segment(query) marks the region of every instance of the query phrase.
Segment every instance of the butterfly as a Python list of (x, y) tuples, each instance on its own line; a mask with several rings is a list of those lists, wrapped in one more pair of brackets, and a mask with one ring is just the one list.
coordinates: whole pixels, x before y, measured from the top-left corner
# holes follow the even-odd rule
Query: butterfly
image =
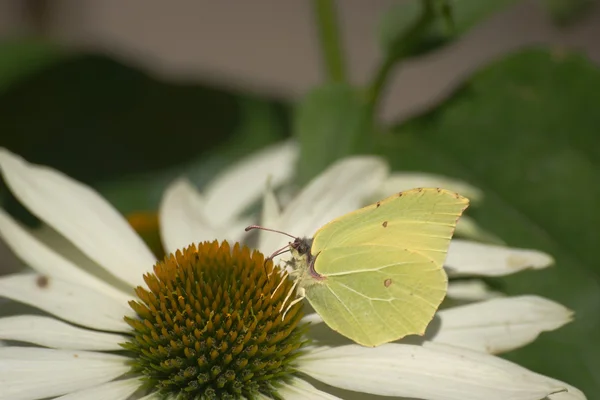
[[(422, 335), (445, 296), (447, 289), (447, 277), (443, 267), (450, 242), (459, 218), (468, 206), (468, 199), (448, 190), (433, 188), (419, 188), (398, 193), (385, 199), (337, 218), (318, 229), (312, 238), (296, 238), (285, 247), (291, 251), (293, 256), (289, 263), (292, 270), (289, 274), (295, 281), (284, 302), (286, 304), (294, 288), (298, 287), (297, 298), (290, 302), (284, 314), (295, 304), (306, 298), (329, 327), (359, 344), (372, 347), (400, 339), (408, 335)], [(274, 230), (254, 225), (245, 229)], [(281, 248), (269, 258), (282, 253)]]

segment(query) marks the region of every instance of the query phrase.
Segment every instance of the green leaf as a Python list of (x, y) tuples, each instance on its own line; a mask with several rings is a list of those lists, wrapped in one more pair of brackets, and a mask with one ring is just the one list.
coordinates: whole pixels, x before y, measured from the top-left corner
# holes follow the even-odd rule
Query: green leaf
[(463, 34), (483, 20), (489, 17), (494, 13), (516, 2), (517, 0), (428, 0), (431, 5), (432, 16), (416, 37), (411, 31), (425, 10), (426, 0), (410, 0), (393, 5), (383, 16), (380, 23), (379, 38), (383, 50), (393, 58), (404, 56), (414, 56), (434, 49)]
[(555, 23), (560, 26), (567, 26), (577, 21), (579, 18), (584, 16), (586, 12), (590, 10), (591, 7), (597, 5), (597, 0), (543, 0), (542, 3), (547, 9)]
[(462, 91), (436, 110), (399, 126), (394, 137), (388, 137), (380, 145), (380, 153), (387, 155), (395, 169), (435, 172), (463, 179), (484, 190), (485, 202), (470, 213), (484, 229), (496, 234), (511, 246), (541, 249), (555, 257), (556, 265), (545, 270), (524, 272), (497, 281), (508, 294), (538, 294), (560, 302), (575, 311), (575, 321), (560, 330), (544, 334), (532, 344), (506, 356), (535, 371), (566, 381), (591, 395), (597, 392), (600, 375), (600, 244), (600, 115), (600, 70), (582, 56), (568, 54), (559, 56), (543, 50), (529, 50), (501, 61), (477, 74)]
[(4, 91), (11, 85), (38, 71), (62, 60), (68, 56), (57, 48), (59, 47), (43, 41), (31, 39), (21, 39), (9, 41), (0, 42), (0, 93)]
[(330, 84), (318, 88), (309, 93), (297, 107), (294, 116), (294, 132), (301, 146), (301, 152), (297, 178), (299, 183), (305, 183), (337, 159), (361, 151), (367, 151), (366, 146), (372, 132), (369, 111), (363, 96), (359, 91), (346, 84)]

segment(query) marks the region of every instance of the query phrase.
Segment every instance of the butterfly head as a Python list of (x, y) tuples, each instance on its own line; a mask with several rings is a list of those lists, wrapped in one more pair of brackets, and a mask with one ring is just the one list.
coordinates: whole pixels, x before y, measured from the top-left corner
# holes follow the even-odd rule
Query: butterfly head
[(313, 239), (304, 237), (306, 238), (295, 238), (295, 240), (289, 244), (291, 250), (294, 256), (303, 256), (310, 255)]

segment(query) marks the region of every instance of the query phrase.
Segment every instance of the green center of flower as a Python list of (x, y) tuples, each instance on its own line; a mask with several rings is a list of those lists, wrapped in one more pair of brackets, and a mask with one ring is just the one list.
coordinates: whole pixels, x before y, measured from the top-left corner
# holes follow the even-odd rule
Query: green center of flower
[(293, 363), (304, 343), (304, 326), (298, 326), (302, 317), (301, 305), (297, 304), (288, 311), (282, 321), (281, 307), (293, 283), (288, 280), (282, 281), (280, 270), (269, 261), (265, 264), (263, 255), (236, 244), (231, 250), (226, 241), (220, 245), (216, 242), (194, 245), (169, 256), (154, 266), (154, 272), (144, 276), (148, 289), (139, 287), (135, 290), (140, 300), (129, 303), (140, 319), (126, 318), (127, 323), (133, 328), (133, 337), (122, 346), (135, 354), (133, 372), (141, 374), (149, 387), (168, 398), (172, 397), (183, 400), (255, 398), (259, 393), (277, 399), (277, 386), (295, 372)]

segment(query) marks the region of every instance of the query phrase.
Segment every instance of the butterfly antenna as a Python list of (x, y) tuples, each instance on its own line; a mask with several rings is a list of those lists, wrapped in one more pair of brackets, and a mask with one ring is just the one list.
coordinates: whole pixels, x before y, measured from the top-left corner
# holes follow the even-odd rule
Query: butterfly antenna
[[(248, 232), (255, 229), (272, 232), (282, 234), (294, 239), (298, 239), (296, 237), (282, 231), (263, 227), (259, 225), (251, 225), (247, 227), (246, 226), (245, 231)], [(269, 276), (266, 267), (267, 260), (271, 260), (275, 257), (286, 252), (286, 251), (290, 251), (288, 247), (292, 244), (289, 244), (277, 250), (271, 255), (265, 259), (264, 268), (267, 275), (267, 281)]]
[(285, 232), (278, 230), (267, 228), (257, 225), (251, 225), (245, 228), (246, 233), (247, 232), (256, 229), (273, 232), (278, 233), (285, 235), (294, 239), (296, 239), (296, 237), (289, 234)]

